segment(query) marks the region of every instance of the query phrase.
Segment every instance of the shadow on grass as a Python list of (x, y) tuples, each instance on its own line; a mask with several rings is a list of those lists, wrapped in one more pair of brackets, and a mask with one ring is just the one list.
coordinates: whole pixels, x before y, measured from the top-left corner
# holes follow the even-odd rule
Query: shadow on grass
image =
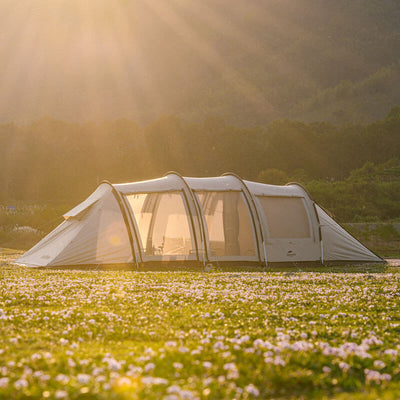
[[(269, 265), (268, 267), (254, 266), (221, 265), (217, 263), (209, 264), (205, 267), (197, 264), (191, 265), (180, 264), (176, 265), (171, 264), (165, 265), (144, 265), (137, 268), (136, 265), (130, 264), (89, 265), (85, 266), (77, 265), (73, 266), (45, 267), (39, 267), (34, 269), (59, 271), (66, 270), (95, 271), (121, 271), (144, 272), (188, 272), (211, 273), (237, 272), (250, 273), (300, 273), (304, 272), (319, 273), (393, 273), (400, 272), (400, 260), (388, 260), (387, 264), (382, 263), (352, 264), (338, 264), (326, 265), (307, 263), (298, 263), (274, 265)], [(13, 262), (23, 253), (21, 251), (12, 249), (0, 248), (0, 260), (2, 265), (18, 265)]]
[[(183, 266), (173, 267), (142, 267), (138, 269), (131, 265), (101, 265), (79, 266), (39, 267), (30, 269), (52, 271), (67, 271), (71, 270), (76, 271), (120, 271), (143, 272), (188, 272), (207, 273), (211, 274), (216, 273), (283, 273), (287, 274), (308, 273), (341, 273), (339, 274), (348, 273), (374, 274), (393, 273), (400, 273), (400, 267), (396, 267), (387, 265), (380, 264), (378, 265), (356, 265), (326, 266), (303, 266), (299, 267), (295, 266), (279, 266), (265, 268), (257, 267), (221, 267), (215, 266), (207, 268), (199, 267), (187, 267)], [(11, 261), (9, 264), (14, 265)]]

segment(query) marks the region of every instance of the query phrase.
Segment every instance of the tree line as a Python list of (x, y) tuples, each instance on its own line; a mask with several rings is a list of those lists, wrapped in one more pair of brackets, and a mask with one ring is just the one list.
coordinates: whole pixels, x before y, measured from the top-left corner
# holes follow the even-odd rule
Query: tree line
[[(90, 123), (74, 123), (45, 118), (27, 125), (0, 124), (0, 202), (5, 203), (15, 201), (61, 204), (73, 204), (91, 193), (102, 179), (117, 183), (146, 179), (160, 176), (173, 169), (187, 176), (215, 176), (231, 170), (248, 180), (259, 180), (268, 183), (283, 183), (288, 179), (303, 182), (322, 199), (338, 182), (355, 179), (351, 172), (361, 168), (368, 162), (375, 166), (386, 164), (388, 160), (400, 158), (400, 107), (394, 107), (385, 119), (367, 125), (351, 124), (338, 127), (329, 123), (305, 123), (287, 120), (276, 121), (263, 127), (243, 128), (229, 125), (217, 116), (207, 118), (201, 123), (190, 123), (174, 116), (163, 116), (143, 128), (130, 120)], [(378, 173), (376, 182), (396, 185), (396, 171), (392, 180), (387, 182)], [(400, 215), (396, 207), (382, 218), (393, 218)], [(348, 213), (341, 211), (339, 215), (347, 219)], [(393, 163), (387, 168), (396, 170)], [(341, 201), (336, 193), (334, 201)]]

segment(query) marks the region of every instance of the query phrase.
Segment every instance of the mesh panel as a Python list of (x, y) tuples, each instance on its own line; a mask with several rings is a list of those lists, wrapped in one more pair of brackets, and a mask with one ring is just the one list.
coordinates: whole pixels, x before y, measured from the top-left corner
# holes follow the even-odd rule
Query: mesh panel
[(255, 256), (255, 249), (253, 232), (249, 214), (241, 192), (204, 192), (197, 192), (197, 194), (203, 209), (207, 226), (211, 255), (216, 257), (227, 256)]
[(166, 193), (156, 193), (128, 195), (127, 197), (135, 218), (143, 248), (145, 255), (151, 256), (156, 255), (188, 255), (192, 254), (194, 249), (188, 217), (184, 204), (182, 194), (178, 192), (170, 192)]

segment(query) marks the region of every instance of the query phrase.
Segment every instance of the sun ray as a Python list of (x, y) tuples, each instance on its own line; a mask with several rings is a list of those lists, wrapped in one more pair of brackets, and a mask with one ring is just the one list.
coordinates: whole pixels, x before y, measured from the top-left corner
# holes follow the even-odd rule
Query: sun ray
[(240, 73), (230, 66), (225, 63), (223, 59), (213, 47), (193, 30), (191, 26), (171, 7), (161, 0), (153, 0), (151, 5), (155, 12), (157, 12), (164, 21), (169, 24), (174, 31), (188, 44), (192, 46), (197, 50), (203, 61), (220, 74), (221, 78), (238, 92), (261, 113), (276, 113), (274, 106), (266, 99), (261, 91), (254, 85), (242, 77)]
[[(326, 38), (320, 37), (302, 21), (296, 20), (296, 12), (301, 5), (291, 4), (285, 8), (275, 1), (264, 4), (235, 1), (227, 10), (225, 1), (217, 0), (197, 2), (193, 0), (143, 0), (110, 2), (106, 0), (42, 0), (15, 2), (4, 0), (0, 5), (0, 60), (2, 67), (0, 118), (8, 120), (19, 119), (28, 120), (47, 115), (72, 120), (127, 117), (147, 122), (164, 113), (204, 113), (232, 108), (243, 105), (263, 121), (281, 116), (285, 94), (294, 98), (296, 89), (303, 97), (322, 89), (320, 79), (313, 74), (315, 64), (295, 52), (305, 47), (297, 44), (302, 41), (313, 57), (324, 57)], [(344, 58), (343, 69), (352, 68), (360, 63), (361, 57), (342, 45), (337, 45), (337, 57)], [(277, 40), (268, 41), (269, 36)]]

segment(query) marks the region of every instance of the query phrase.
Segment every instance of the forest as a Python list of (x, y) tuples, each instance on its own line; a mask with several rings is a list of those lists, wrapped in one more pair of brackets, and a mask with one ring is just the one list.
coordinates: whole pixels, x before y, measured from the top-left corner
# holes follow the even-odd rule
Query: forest
[(215, 176), (228, 171), (234, 172), (246, 179), (273, 184), (284, 184), (292, 180), (304, 184), (316, 200), (331, 211), (338, 220), (346, 222), (369, 219), (388, 220), (400, 218), (400, 107), (395, 106), (384, 119), (370, 124), (347, 124), (339, 127), (329, 123), (305, 123), (286, 120), (276, 121), (263, 127), (240, 128), (228, 124), (220, 117), (208, 117), (200, 124), (188, 123), (175, 116), (163, 116), (143, 128), (128, 119), (97, 123), (74, 123), (45, 118), (28, 125), (4, 124), (0, 126), (0, 200), (3, 206), (11, 204), (42, 204), (71, 206), (82, 200), (93, 191), (100, 181), (107, 180), (116, 183), (147, 179), (161, 176), (172, 169), (186, 176)]

